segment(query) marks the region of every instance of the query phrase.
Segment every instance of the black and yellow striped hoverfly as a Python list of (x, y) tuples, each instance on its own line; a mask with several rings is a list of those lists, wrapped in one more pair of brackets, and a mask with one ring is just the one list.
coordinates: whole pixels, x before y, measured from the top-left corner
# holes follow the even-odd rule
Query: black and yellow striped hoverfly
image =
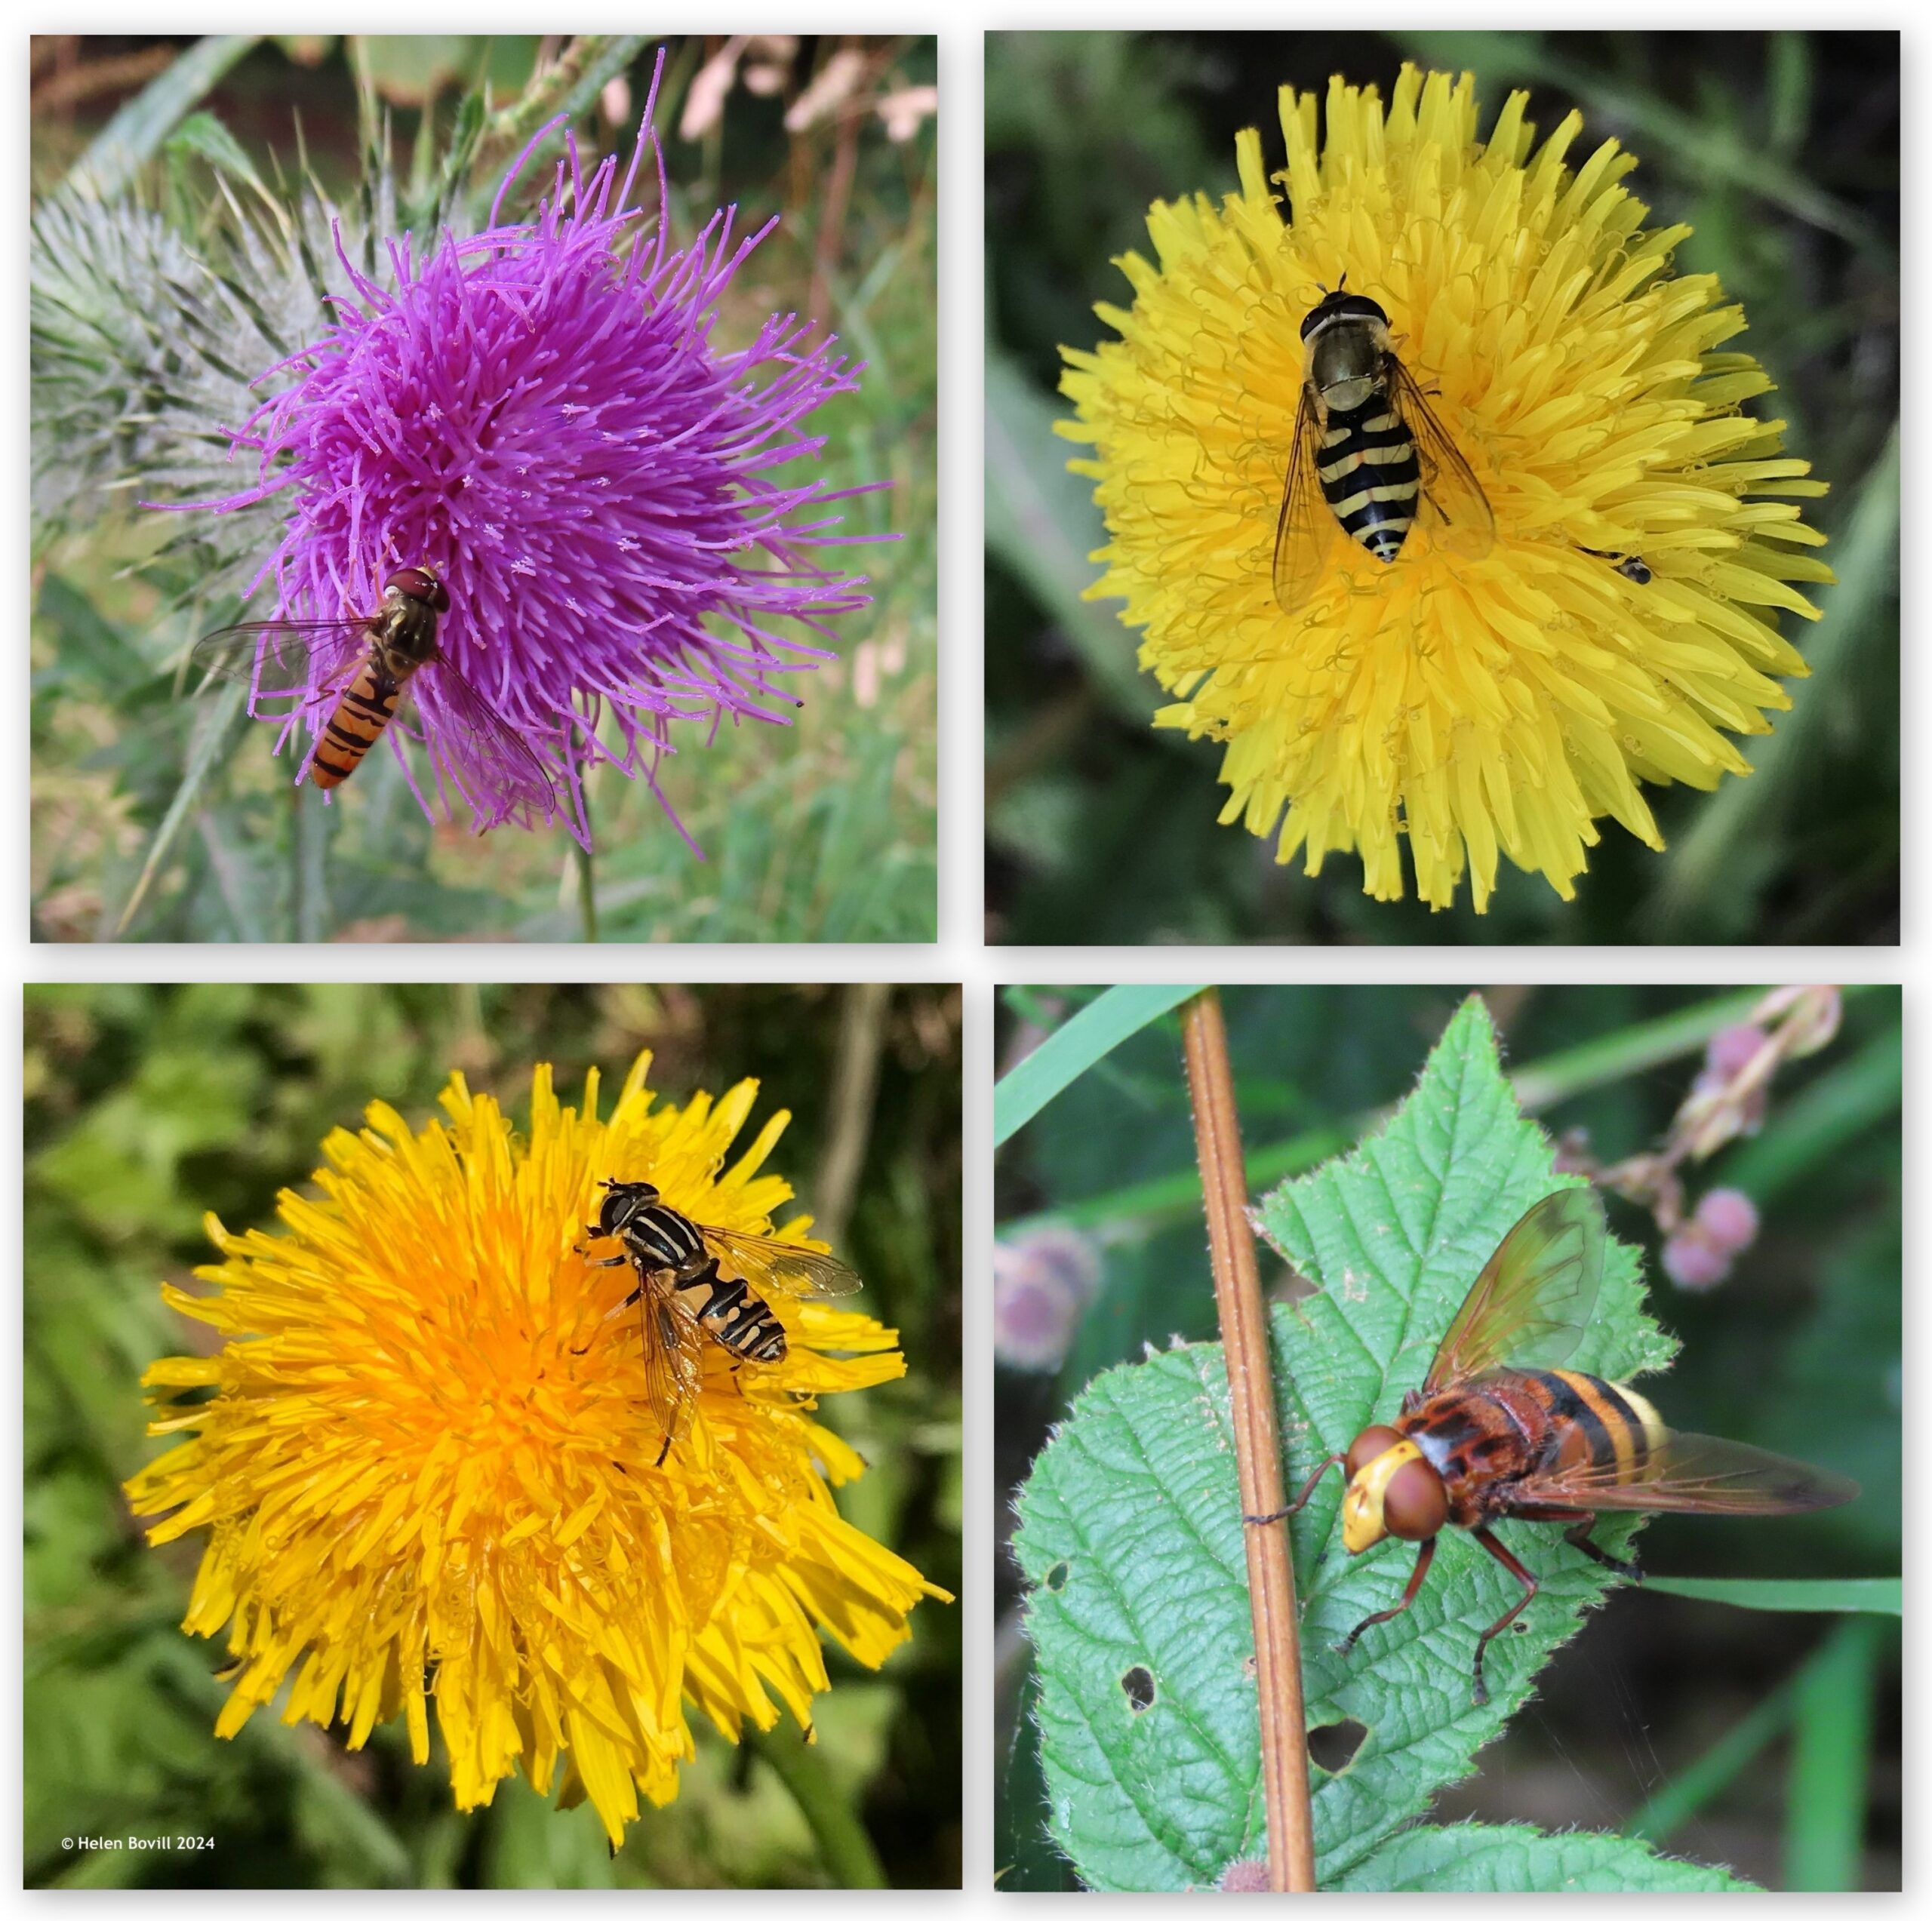
[(769, 1237), (747, 1234), (699, 1223), (663, 1201), (658, 1188), (649, 1182), (606, 1181), (598, 1220), (584, 1228), (586, 1237), (617, 1243), (618, 1252), (589, 1263), (595, 1267), (631, 1267), (638, 1283), (605, 1320), (638, 1306), (645, 1358), (646, 1400), (664, 1440), (655, 1465), (662, 1463), (683, 1429), (703, 1379), (700, 1337), (709, 1337), (739, 1362), (771, 1365), (784, 1360), (789, 1349), (785, 1327), (758, 1290), (801, 1299), (832, 1299), (857, 1292), (863, 1284), (857, 1274), (834, 1257)]
[(1305, 374), (1276, 533), (1272, 574), (1275, 598), (1285, 614), (1299, 614), (1332, 564), (1336, 526), (1380, 561), (1393, 562), (1426, 501), (1438, 523), (1434, 536), (1460, 558), (1480, 559), (1494, 542), (1494, 515), (1483, 489), (1392, 347), (1386, 311), (1369, 296), (1346, 291), (1344, 282), (1309, 312), (1300, 330), (1306, 349)]

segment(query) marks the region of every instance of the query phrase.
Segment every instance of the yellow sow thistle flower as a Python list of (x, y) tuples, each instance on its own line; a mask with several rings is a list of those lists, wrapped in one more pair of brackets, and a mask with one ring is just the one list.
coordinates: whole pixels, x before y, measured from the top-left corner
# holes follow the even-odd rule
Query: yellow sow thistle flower
[[(792, 1188), (759, 1170), (789, 1118), (777, 1113), (727, 1172), (724, 1160), (755, 1099), (756, 1083), (654, 1109), (642, 1055), (605, 1121), (592, 1071), (581, 1114), (557, 1102), (547, 1065), (535, 1069), (528, 1142), (457, 1074), (441, 1099), (448, 1117), (414, 1133), (391, 1108), (373, 1104), (364, 1130), (328, 1136), (317, 1200), (282, 1194), (280, 1234), (208, 1227), (225, 1262), (196, 1271), (221, 1291), (205, 1298), (167, 1288), (169, 1304), (227, 1337), (213, 1358), (162, 1360), (144, 1379), (162, 1394), (213, 1389), (200, 1404), (168, 1408), (150, 1431), (191, 1436), (134, 1477), (127, 1491), (137, 1514), (164, 1514), (151, 1544), (209, 1530), (183, 1628), (227, 1638), (235, 1686), (216, 1726), (227, 1738), (293, 1678), (283, 1720), (346, 1723), (352, 1748), (400, 1711), (419, 1765), (429, 1756), (426, 1700), (433, 1695), (459, 1808), (477, 1807), (518, 1766), (540, 1794), (566, 1763), (565, 1802), (590, 1798), (614, 1847), (645, 1797), (667, 1803), (694, 1750), (688, 1706), (736, 1741), (743, 1720), (769, 1729), (783, 1705), (809, 1729), (813, 1692), (828, 1687), (819, 1631), (874, 1667), (908, 1636), (907, 1613), (921, 1597), (952, 1598), (838, 1516), (830, 1490), (863, 1471), (854, 1451), (810, 1417), (816, 1397), (901, 1376), (896, 1335), (863, 1314), (775, 1296), (790, 1348), (783, 1363), (740, 1368), (709, 1340), (695, 1416), (660, 1468), (660, 1436), (644, 1411), (641, 1347), (629, 1316), (601, 1325), (631, 1286), (628, 1270), (598, 1269), (577, 1250), (606, 1177), (652, 1182), (667, 1204), (705, 1225), (764, 1236)], [(812, 1248), (798, 1219), (777, 1237)]]
[[(1776, 609), (1817, 617), (1794, 582), (1832, 579), (1791, 497), (1822, 493), (1804, 462), (1780, 455), (1781, 427), (1740, 410), (1771, 383), (1750, 355), (1718, 350), (1746, 325), (1710, 275), (1671, 276), (1670, 253), (1689, 228), (1642, 229), (1647, 211), (1620, 184), (1636, 161), (1607, 141), (1577, 168), (1566, 163), (1583, 124), (1573, 112), (1539, 150), (1519, 92), (1481, 144), (1473, 80), (1404, 67), (1386, 115), (1374, 90), (1330, 83), (1325, 146), (1318, 146), (1316, 98), (1281, 90), (1287, 215), (1268, 186), (1257, 131), (1238, 138), (1238, 193), (1153, 205), (1148, 226), (1159, 264), (1124, 256), (1134, 306), (1096, 309), (1122, 337), (1088, 353), (1066, 349), (1063, 389), (1078, 411), (1060, 431), (1096, 450), (1072, 468), (1094, 478), (1110, 536), (1091, 598), (1123, 597), (1124, 622), (1144, 632), (1140, 663), (1178, 697), (1155, 722), (1226, 742), (1224, 812), (1316, 874), (1329, 852), (1360, 850), (1367, 893), (1395, 899), (1404, 892), (1398, 836), (1407, 834), (1420, 897), (1448, 907), (1467, 866), (1478, 912), (1494, 890), (1499, 850), (1571, 899), (1604, 814), (1654, 848), (1663, 842), (1638, 784), (1681, 781), (1704, 790), (1750, 768), (1728, 735), (1763, 733), (1790, 699), (1775, 678), (1808, 671), (1776, 628)], [(1395, 349), (1487, 494), (1497, 525), (1489, 552), (1471, 560), (1434, 536), (1427, 504), (1396, 559), (1384, 564), (1333, 528), (1322, 586), (1293, 617), (1276, 604), (1271, 564), (1305, 370), (1301, 321), (1343, 278), (1386, 309)]]

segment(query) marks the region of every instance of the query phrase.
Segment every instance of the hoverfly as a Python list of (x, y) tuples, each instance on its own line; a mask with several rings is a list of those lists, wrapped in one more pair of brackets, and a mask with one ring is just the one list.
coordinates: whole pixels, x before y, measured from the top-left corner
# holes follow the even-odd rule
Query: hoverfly
[[(486, 810), (463, 783), (467, 770), (488, 767), (492, 787), (511, 797), (507, 817), (528, 826), (555, 812), (555, 789), (538, 758), (438, 647), (437, 619), (451, 606), (448, 589), (435, 568), (420, 564), (398, 568), (388, 576), (380, 604), (373, 613), (331, 620), (247, 622), (217, 630), (198, 642), (190, 654), (190, 666), (211, 676), (249, 681), (255, 698), (281, 696), (328, 718), (320, 727), (305, 770), (317, 787), (331, 790), (349, 778), (393, 718), (405, 690), (420, 670), (432, 672), (434, 720), (451, 742), (444, 764), (479, 815)], [(311, 668), (320, 669), (320, 698), (311, 692)]]
[(1293, 616), (1303, 607), (1328, 567), (1335, 524), (1381, 562), (1394, 561), (1425, 497), (1444, 525), (1444, 544), (1463, 558), (1480, 559), (1494, 542), (1494, 515), (1480, 484), (1391, 345), (1387, 312), (1372, 298), (1345, 291), (1343, 285), (1325, 296), (1306, 316), (1300, 331), (1308, 353), (1273, 551), (1273, 589), (1282, 612)]
[(700, 1335), (709, 1336), (739, 1362), (774, 1364), (785, 1359), (788, 1349), (785, 1328), (755, 1288), (800, 1299), (832, 1299), (856, 1292), (863, 1285), (859, 1276), (835, 1258), (776, 1240), (702, 1225), (662, 1202), (658, 1188), (648, 1182), (608, 1181), (598, 1220), (584, 1230), (591, 1238), (617, 1241), (620, 1252), (589, 1264), (599, 1268), (630, 1266), (638, 1283), (606, 1319), (638, 1304), (645, 1354), (647, 1400), (664, 1438), (656, 1464), (660, 1466), (680, 1433), (703, 1379)]
[(1565, 1539), (1592, 1559), (1633, 1581), (1642, 1578), (1636, 1564), (1612, 1557), (1589, 1538), (1599, 1513), (1678, 1511), (1741, 1515), (1789, 1514), (1849, 1502), (1859, 1489), (1844, 1478), (1742, 1443), (1668, 1431), (1649, 1402), (1629, 1387), (1549, 1365), (1567, 1357), (1589, 1320), (1599, 1289), (1605, 1232), (1602, 1203), (1593, 1189), (1577, 1187), (1551, 1194), (1527, 1210), (1488, 1260), (1443, 1339), (1421, 1388), (1407, 1391), (1397, 1419), (1366, 1427), (1346, 1452), (1324, 1459), (1287, 1508), (1250, 1521), (1266, 1525), (1299, 1511), (1329, 1467), (1344, 1465), (1343, 1546), (1354, 1556), (1389, 1535), (1422, 1544), (1401, 1600), (1358, 1624), (1337, 1649), (1346, 1656), (1365, 1630), (1404, 1612), (1422, 1587), (1444, 1526), (1462, 1527), (1523, 1585), (1523, 1596), (1478, 1638), (1472, 1698), (1487, 1703), (1482, 1661), (1488, 1643), (1521, 1613), (1539, 1590), (1537, 1578), (1489, 1530), (1501, 1518), (1566, 1524)]
[(1609, 561), (1616, 572), (1634, 585), (1649, 585), (1654, 577), (1652, 570), (1641, 557), (1635, 555), (1617, 555), (1583, 547), (1577, 551)]

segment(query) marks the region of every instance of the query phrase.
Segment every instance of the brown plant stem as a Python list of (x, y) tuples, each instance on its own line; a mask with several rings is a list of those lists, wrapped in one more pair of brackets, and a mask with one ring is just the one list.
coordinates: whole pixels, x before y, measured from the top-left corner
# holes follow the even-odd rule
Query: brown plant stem
[[(1204, 1194), (1217, 1310), (1226, 1361), (1241, 1514), (1275, 1514), (1284, 1505), (1264, 1304), (1247, 1208), (1247, 1190), (1231, 1066), (1218, 991), (1211, 988), (1185, 1004), (1181, 1015), (1186, 1062)], [(1255, 1640), (1270, 1889), (1313, 1892), (1315, 1883), (1296, 1603), (1287, 1528), (1243, 1524)]]

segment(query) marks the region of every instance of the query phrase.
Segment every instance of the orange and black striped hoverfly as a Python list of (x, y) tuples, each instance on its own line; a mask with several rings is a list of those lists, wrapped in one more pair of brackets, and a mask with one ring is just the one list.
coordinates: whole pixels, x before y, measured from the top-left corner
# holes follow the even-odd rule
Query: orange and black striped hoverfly
[(380, 604), (372, 613), (334, 619), (251, 621), (223, 629), (198, 641), (190, 656), (191, 669), (205, 675), (248, 681), (252, 701), (284, 700), (315, 723), (315, 739), (305, 771), (316, 787), (331, 790), (349, 778), (392, 721), (405, 690), (425, 668), (432, 684), (426, 705), (419, 692), (419, 708), (448, 748), (442, 760), (450, 776), (482, 813), (485, 807), (464, 782), (479, 782), (503, 796), (500, 816), (530, 826), (552, 816), (557, 805), (555, 789), (538, 757), (447, 656), (437, 638), (438, 618), (451, 608), (450, 594), (438, 570), (423, 564), (401, 567), (389, 574)]
[(1395, 1420), (1364, 1428), (1346, 1452), (1324, 1458), (1286, 1508), (1249, 1521), (1265, 1526), (1300, 1511), (1329, 1468), (1344, 1465), (1343, 1544), (1354, 1556), (1390, 1535), (1422, 1544), (1401, 1600), (1359, 1622), (1337, 1649), (1345, 1656), (1365, 1631), (1405, 1611), (1421, 1590), (1444, 1526), (1463, 1528), (1523, 1586), (1523, 1597), (1478, 1637), (1474, 1661), (1473, 1700), (1487, 1704), (1482, 1662), (1488, 1643), (1518, 1618), (1539, 1591), (1537, 1578), (1490, 1531), (1503, 1518), (1566, 1525), (1565, 1540), (1598, 1562), (1633, 1581), (1642, 1578), (1635, 1563), (1614, 1558), (1589, 1538), (1600, 1513), (1620, 1511), (1775, 1516), (1847, 1503), (1860, 1491), (1847, 1479), (1743, 1443), (1667, 1430), (1652, 1405), (1630, 1387), (1554, 1366), (1572, 1351), (1592, 1314), (1601, 1279), (1606, 1230), (1601, 1201), (1592, 1189), (1577, 1187), (1549, 1195), (1528, 1209), (1488, 1260), (1443, 1339), (1422, 1387), (1407, 1391)]

